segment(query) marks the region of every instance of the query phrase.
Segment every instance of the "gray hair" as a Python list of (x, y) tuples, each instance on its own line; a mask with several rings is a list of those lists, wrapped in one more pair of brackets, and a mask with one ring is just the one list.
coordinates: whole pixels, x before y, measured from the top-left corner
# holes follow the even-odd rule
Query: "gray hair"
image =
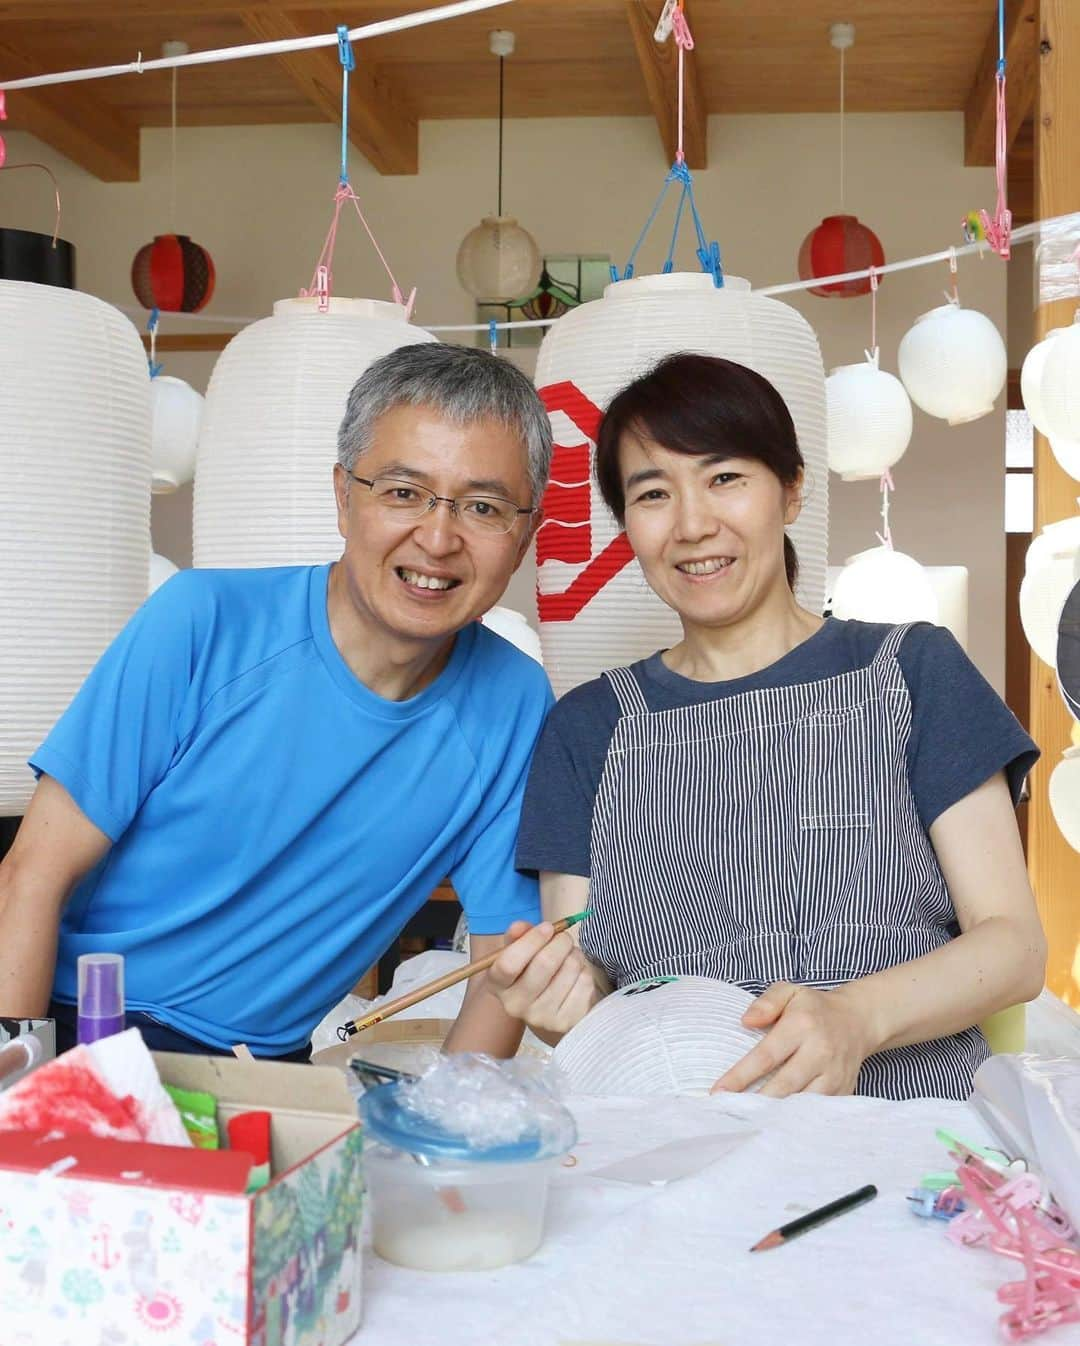
[(399, 405), (428, 406), (456, 425), (465, 425), (491, 417), (518, 435), (527, 454), (532, 506), (538, 505), (549, 480), (552, 451), (552, 435), (549, 417), (531, 381), (511, 363), (480, 349), (435, 342), (402, 346), (373, 362), (352, 387), (338, 434), (338, 463), (350, 473), (359, 457), (370, 447), (379, 416)]

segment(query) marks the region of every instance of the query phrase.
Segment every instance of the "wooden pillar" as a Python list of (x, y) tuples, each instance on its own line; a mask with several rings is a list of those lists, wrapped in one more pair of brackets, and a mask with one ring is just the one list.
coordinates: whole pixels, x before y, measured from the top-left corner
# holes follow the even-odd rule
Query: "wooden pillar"
[[(1032, 776), (1028, 850), (1029, 872), (1049, 942), (1047, 986), (1071, 1005), (1080, 1009), (1080, 855), (1067, 844), (1056, 827), (1048, 800), (1048, 779), (1069, 743), (1073, 723), (1058, 689), (1056, 673), (1031, 653), (1031, 733), (1044, 754)], [(1039, 74), (1036, 104), (1035, 215), (1039, 220), (1080, 210), (1080, 2), (1076, 0), (1039, 0)], [(1035, 435), (1035, 528), (1076, 514), (1080, 484), (1060, 469), (1044, 436)], [(1080, 298), (1039, 305), (1035, 314), (1035, 341), (1041, 340), (1050, 330), (1071, 323)]]

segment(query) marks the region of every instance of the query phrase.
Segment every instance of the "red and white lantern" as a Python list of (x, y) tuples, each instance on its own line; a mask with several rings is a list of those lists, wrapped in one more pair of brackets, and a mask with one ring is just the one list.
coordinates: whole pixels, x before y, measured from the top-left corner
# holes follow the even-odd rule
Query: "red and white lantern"
[(825, 377), (817, 338), (808, 323), (791, 306), (752, 293), (748, 282), (731, 276), (717, 289), (710, 275), (671, 273), (616, 282), (606, 288), (603, 298), (573, 309), (549, 330), (539, 351), (535, 381), (551, 417), (555, 444), (551, 484), (544, 498), (544, 519), (537, 537), (538, 605), (544, 662), (557, 696), (611, 667), (632, 662), (680, 639), (679, 619), (650, 590), (622, 532), (606, 508), (594, 480), (593, 459), (600, 418), (616, 392), (668, 354), (687, 351), (726, 358), (753, 368), (778, 388), (792, 415), (806, 464), (806, 490), (802, 514), (789, 531), (800, 560), (799, 599), (811, 611), (823, 610), (827, 558), (828, 484)]

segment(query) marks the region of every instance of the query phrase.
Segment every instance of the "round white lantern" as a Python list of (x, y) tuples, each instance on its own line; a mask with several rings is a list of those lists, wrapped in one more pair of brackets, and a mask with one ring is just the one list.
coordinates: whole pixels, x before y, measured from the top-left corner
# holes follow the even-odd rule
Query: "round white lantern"
[(898, 461), (907, 449), (912, 433), (913, 419), (910, 399), (897, 377), (879, 369), (875, 360), (869, 358), (863, 362), (840, 367), (832, 371), (826, 382), (828, 418), (828, 464), (843, 480), (852, 481), (877, 478)]
[(190, 481), (194, 473), (196, 454), (204, 402), (203, 396), (185, 382), (172, 376), (158, 375), (151, 380), (152, 431), (151, 448), (153, 493), (167, 493)]
[(198, 567), (267, 566), (322, 563), (341, 555), (332, 480), (338, 430), (352, 385), (372, 361), (403, 345), (436, 340), (431, 334), (408, 323), (403, 306), (377, 301), (331, 297), (329, 312), (318, 313), (316, 299), (291, 299), (275, 302), (273, 315), (242, 330), (227, 346), (218, 360), (208, 388), (199, 443), (194, 493), (193, 560)]
[(511, 216), (488, 216), (464, 237), (457, 255), (457, 271), (460, 282), (467, 292), (482, 302), (503, 303), (526, 296), (536, 288), (541, 275), (542, 259), (534, 238)]
[(913, 402), (929, 415), (946, 420), (951, 426), (971, 421), (990, 413), (1006, 382), (1007, 360), (1005, 345), (996, 327), (984, 314), (949, 303), (922, 315), (902, 339), (898, 353), (899, 375)]
[(152, 593), (166, 581), (178, 572), (178, 567), (166, 557), (154, 552), (150, 556), (148, 594)]
[(1019, 598), (1021, 620), (1026, 639), (1041, 660), (1051, 668), (1055, 668), (1059, 620), (1066, 600), (1076, 580), (1076, 572), (1080, 557), (1080, 515), (1045, 526), (1028, 548)]
[(1044, 526), (1029, 545), (1025, 557), (1025, 574), (1056, 559), (1073, 558), (1074, 564), (1080, 567), (1080, 514)]
[(679, 619), (650, 591), (622, 533), (602, 501), (591, 470), (601, 414), (619, 390), (666, 355), (686, 351), (723, 357), (755, 369), (777, 388), (791, 412), (807, 468), (803, 511), (789, 532), (800, 559), (799, 599), (810, 611), (822, 611), (827, 551), (828, 486), (824, 373), (816, 337), (807, 322), (790, 306), (751, 292), (748, 281), (728, 276), (718, 289), (709, 275), (673, 273), (645, 276), (608, 285), (602, 298), (571, 310), (550, 328), (539, 351), (535, 380), (551, 416), (555, 445), (551, 484), (544, 501), (544, 520), (537, 536), (538, 604), (544, 663), (557, 695), (615, 665), (632, 662), (680, 639)]
[(484, 625), (528, 655), (539, 663), (543, 663), (541, 644), (539, 636), (523, 614), (514, 609), (500, 606), (496, 606), (483, 615), (482, 621)]
[(1046, 363), (1053, 341), (1063, 329), (1055, 329), (1030, 349), (1024, 360), (1021, 371), (1021, 395), (1024, 406), (1035, 429), (1045, 435), (1049, 434), (1042, 397), (1042, 381)]
[(1046, 356), (1040, 387), (1040, 393), (1047, 434), (1068, 441), (1080, 441), (1080, 322), (1055, 333)]
[(0, 815), (22, 814), (35, 783), (26, 763), (70, 701), (94, 663), (146, 595), (150, 536), (150, 395), (144, 350), (134, 325), (116, 309), (87, 294), (55, 286), (0, 280), (0, 520), (0, 571), (5, 581), (0, 613)]
[(1080, 851), (1080, 748), (1073, 747), (1065, 750), (1061, 761), (1055, 768), (1050, 778), (1048, 791), (1051, 808), (1058, 827), (1068, 844), (1075, 850)]
[(1080, 441), (1064, 440), (1051, 436), (1049, 442), (1052, 453), (1059, 465), (1068, 475), (1076, 480), (1080, 481)]
[(882, 546), (859, 553), (846, 561), (833, 586), (832, 611), (834, 617), (871, 622), (897, 624), (920, 621), (937, 623), (939, 619), (939, 603), (931, 580), (922, 566), (914, 558), (890, 548)]

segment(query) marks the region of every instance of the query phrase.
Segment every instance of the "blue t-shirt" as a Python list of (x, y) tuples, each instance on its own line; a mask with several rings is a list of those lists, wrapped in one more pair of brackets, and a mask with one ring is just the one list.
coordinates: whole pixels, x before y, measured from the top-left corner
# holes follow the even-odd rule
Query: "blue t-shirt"
[[(1034, 743), (946, 629), (920, 622), (906, 633), (897, 655), (912, 701), (912, 724), (907, 753), (908, 776), (921, 821), (927, 830), (940, 814), (1004, 768), (1015, 800), (1039, 752)], [(554, 707), (537, 748), (525, 796), (517, 853), (517, 866), (525, 872), (546, 871), (589, 876), (592, 812), (609, 744), (620, 711), (609, 681), (602, 677), (571, 690)], [(809, 638), (773, 664), (749, 676), (713, 683), (690, 680), (668, 669), (658, 653), (632, 666), (651, 712), (676, 709), (742, 693), (815, 681), (863, 668), (872, 661), (890, 626), (831, 618)]]
[(523, 791), (533, 747), (552, 698), (539, 664), (476, 622), (458, 635), (446, 669), (416, 697), (397, 703), (373, 694), (348, 668), (331, 637), (326, 606), (329, 566), (182, 572), (152, 595), (108, 649), (30, 764), (62, 783), (82, 810), (114, 843), (104, 860), (77, 885), (62, 918), (54, 993), (63, 1002), (76, 1000), (76, 958), (86, 951), (118, 952), (125, 956), (127, 1005), (221, 1049), (243, 1041), (259, 1054), (281, 1054), (305, 1045), (314, 1026), (378, 957), (443, 878), (450, 875), (476, 934), (499, 934), (515, 919), (538, 919), (536, 881), (515, 871), (513, 859)]

